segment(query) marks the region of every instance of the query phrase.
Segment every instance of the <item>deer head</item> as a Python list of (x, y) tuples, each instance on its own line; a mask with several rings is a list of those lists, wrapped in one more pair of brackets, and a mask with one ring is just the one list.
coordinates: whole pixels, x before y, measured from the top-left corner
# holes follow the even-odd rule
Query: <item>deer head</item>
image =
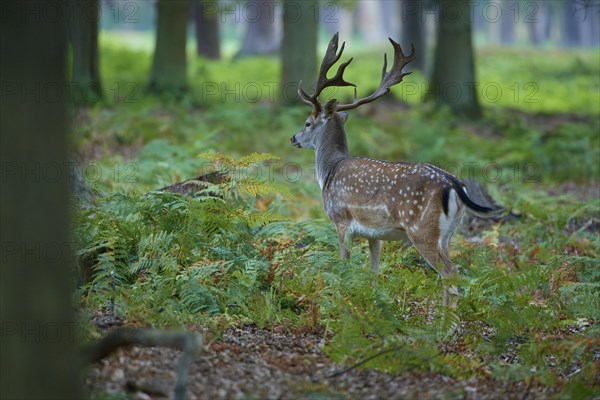
[(329, 143), (334, 143), (340, 139), (345, 139), (344, 135), (340, 135), (343, 131), (343, 127), (349, 114), (345, 112), (337, 112), (338, 101), (334, 99), (327, 102), (320, 113), (312, 113), (306, 120), (302, 131), (291, 138), (292, 145), (298, 148), (311, 148), (315, 149), (323, 147)]
[[(371, 102), (384, 95), (390, 91), (390, 87), (401, 82), (403, 77), (410, 73), (401, 72), (404, 66), (415, 59), (414, 45), (409, 56), (405, 56), (400, 45), (391, 39), (389, 39), (394, 49), (394, 60), (391, 69), (387, 72), (387, 54), (384, 54), (384, 60), (380, 85), (369, 97), (357, 99), (356, 85), (345, 80), (343, 76), (344, 72), (353, 59), (351, 58), (339, 66), (335, 75), (331, 78), (327, 77), (329, 70), (336, 64), (343, 54), (345, 42), (341, 47), (338, 53), (338, 32), (330, 40), (325, 56), (322, 60), (314, 94), (308, 95), (302, 88), (302, 81), (299, 85), (298, 94), (300, 99), (306, 104), (312, 106), (312, 113), (307, 117), (302, 131), (291, 138), (291, 145), (300, 148), (312, 148), (316, 150), (317, 177), (322, 188), (324, 183), (323, 179), (328, 176), (335, 163), (347, 155), (347, 145), (345, 132), (343, 127), (348, 117), (347, 111)], [(336, 99), (330, 100), (323, 106), (319, 100), (319, 96), (325, 88), (351, 86), (355, 87), (353, 102), (348, 104), (339, 104)]]

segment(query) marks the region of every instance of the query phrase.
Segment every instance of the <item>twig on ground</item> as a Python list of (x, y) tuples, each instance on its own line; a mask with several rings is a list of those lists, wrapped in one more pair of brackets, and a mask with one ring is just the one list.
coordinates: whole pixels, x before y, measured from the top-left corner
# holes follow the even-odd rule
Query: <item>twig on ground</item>
[(392, 353), (397, 351), (402, 350), (415, 356), (421, 359), (430, 364), (436, 364), (442, 373), (446, 374), (447, 370), (444, 366), (436, 362), (432, 359), (421, 355), (407, 348), (406, 345), (400, 345), (379, 352), (373, 355), (368, 357), (361, 361), (341, 371), (331, 374), (326, 377), (328, 379), (337, 377), (349, 372), (354, 369), (376, 358), (388, 353)]
[(106, 357), (120, 347), (135, 345), (150, 347), (155, 347), (159, 346), (176, 348), (182, 351), (176, 373), (177, 378), (174, 393), (174, 399), (179, 400), (185, 399), (185, 391), (188, 380), (189, 370), (193, 355), (201, 346), (203, 341), (203, 336), (183, 331), (171, 332), (148, 329), (130, 328), (119, 328), (112, 331), (102, 339), (95, 343), (86, 346), (83, 350), (83, 361), (86, 365), (97, 362)]

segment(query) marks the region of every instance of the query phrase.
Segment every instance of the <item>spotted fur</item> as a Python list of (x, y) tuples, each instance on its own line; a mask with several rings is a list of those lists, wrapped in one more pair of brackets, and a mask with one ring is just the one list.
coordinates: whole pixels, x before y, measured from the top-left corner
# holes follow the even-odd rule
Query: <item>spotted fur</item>
[[(479, 215), (491, 215), (496, 211), (477, 204), (469, 198), (463, 183), (450, 173), (430, 164), (385, 161), (362, 157), (349, 157), (344, 126), (348, 114), (326, 109), (321, 114), (308, 116), (304, 129), (290, 140), (297, 147), (306, 147), (315, 149), (317, 179), (321, 187), (324, 210), (331, 221), (335, 224), (339, 238), (341, 257), (348, 259), (353, 238), (365, 238), (369, 240), (372, 272), (378, 273), (382, 241), (397, 240), (410, 240), (431, 267), (435, 269), (443, 279), (451, 279), (457, 275), (457, 269), (450, 259), (448, 252), (450, 241), (467, 207)], [(445, 304), (453, 305), (457, 292), (456, 287), (448, 286), (444, 298)]]

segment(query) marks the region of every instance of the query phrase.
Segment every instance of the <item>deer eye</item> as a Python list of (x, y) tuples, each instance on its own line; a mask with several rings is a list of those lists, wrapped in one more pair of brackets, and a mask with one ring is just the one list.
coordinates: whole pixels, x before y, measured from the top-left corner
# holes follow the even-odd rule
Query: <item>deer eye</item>
[(310, 122), (306, 122), (305, 125), (305, 127), (310, 127), (311, 123)]

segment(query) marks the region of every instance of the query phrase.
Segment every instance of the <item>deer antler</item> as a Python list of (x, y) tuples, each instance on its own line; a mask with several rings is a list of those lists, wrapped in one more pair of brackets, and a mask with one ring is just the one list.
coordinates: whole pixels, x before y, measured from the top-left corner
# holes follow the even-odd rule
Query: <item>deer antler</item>
[(340, 65), (335, 76), (331, 78), (327, 78), (327, 73), (331, 68), (340, 58), (344, 50), (345, 42), (343, 42), (339, 53), (337, 52), (338, 48), (338, 40), (339, 36), (337, 32), (330, 41), (325, 55), (322, 61), (318, 78), (316, 85), (315, 91), (313, 95), (308, 95), (301, 87), (302, 82), (299, 83), (298, 94), (301, 100), (306, 104), (312, 106), (315, 113), (318, 113), (323, 109), (318, 99), (318, 97), (325, 88), (335, 86), (352, 86), (356, 87), (357, 86), (344, 80), (343, 75), (346, 68), (351, 62), (353, 59), (351, 58), (346, 62)]
[(402, 71), (403, 67), (412, 61), (416, 58), (414, 46), (411, 44), (411, 54), (405, 57), (400, 45), (390, 38), (389, 39), (394, 49), (394, 59), (393, 64), (389, 72), (386, 72), (387, 68), (387, 54), (384, 54), (384, 63), (382, 71), (382, 78), (379, 86), (374, 93), (367, 97), (359, 99), (357, 97), (356, 88), (354, 95), (354, 101), (349, 104), (338, 105), (337, 111), (341, 111), (350, 110), (358, 107), (363, 104), (369, 103), (386, 94), (390, 91), (390, 87), (401, 82), (404, 76), (410, 74), (410, 72), (404, 73)]

